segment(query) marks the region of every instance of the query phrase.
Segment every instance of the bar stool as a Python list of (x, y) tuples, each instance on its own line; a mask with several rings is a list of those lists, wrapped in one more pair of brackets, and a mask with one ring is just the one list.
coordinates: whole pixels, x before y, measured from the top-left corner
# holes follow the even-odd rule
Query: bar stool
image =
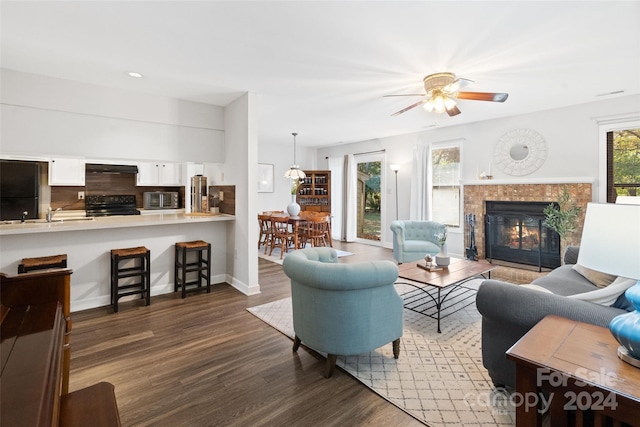
[[(150, 250), (143, 246), (131, 248), (117, 249), (111, 249), (111, 302), (113, 306), (114, 312), (118, 312), (118, 300), (122, 297), (131, 295), (140, 294), (141, 298), (145, 298), (146, 306), (150, 306)], [(120, 285), (120, 279), (133, 278), (139, 278), (139, 282), (132, 283), (129, 280)], [(129, 267), (130, 263), (120, 266), (121, 261), (127, 261), (132, 260), (134, 265)]]
[[(201, 240), (186, 242), (176, 242), (175, 247), (174, 288), (175, 293), (181, 288), (182, 296), (185, 299), (187, 291), (201, 290), (202, 286), (202, 280), (204, 279), (206, 283), (206, 291), (210, 294), (210, 273), (211, 251), (211, 244)], [(188, 253), (196, 251), (196, 259), (188, 262)], [(188, 273), (194, 273), (198, 273), (195, 279), (188, 281), (187, 277)], [(188, 286), (196, 286), (195, 288), (187, 289)], [(206, 250), (206, 259), (204, 253)]]
[(67, 268), (67, 254), (61, 254), (59, 255), (49, 256), (30, 258), (23, 258), (20, 263), (18, 267), (18, 274), (26, 273), (31, 271), (44, 269), (55, 268)]

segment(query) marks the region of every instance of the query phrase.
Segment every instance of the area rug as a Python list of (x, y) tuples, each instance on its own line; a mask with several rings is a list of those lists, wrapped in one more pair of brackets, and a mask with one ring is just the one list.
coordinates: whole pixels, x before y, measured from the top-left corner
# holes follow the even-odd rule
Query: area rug
[[(436, 332), (436, 320), (409, 310), (404, 309), (404, 329), (399, 360), (394, 359), (391, 344), (369, 353), (356, 356), (338, 356), (337, 365), (378, 394), (426, 425), (433, 427), (468, 426), (515, 426), (515, 410), (511, 404), (509, 395), (502, 391), (495, 391), (486, 370), (482, 365), (480, 318), (474, 303), (441, 320), (441, 335)], [(293, 340), (291, 299), (287, 298), (247, 309), (253, 314)], [(396, 285), (400, 294), (411, 293), (413, 288), (403, 285)], [(475, 280), (467, 284), (477, 287), (481, 281)]]
[[(291, 251), (285, 253), (281, 260), (280, 257), (281, 251), (279, 247), (277, 249), (275, 247), (270, 257), (267, 250), (267, 254), (264, 254), (264, 249), (260, 249), (258, 253), (259, 258), (260, 258), (282, 265), (283, 260)], [(353, 253), (336, 249), (338, 257), (343, 257), (353, 255)]]

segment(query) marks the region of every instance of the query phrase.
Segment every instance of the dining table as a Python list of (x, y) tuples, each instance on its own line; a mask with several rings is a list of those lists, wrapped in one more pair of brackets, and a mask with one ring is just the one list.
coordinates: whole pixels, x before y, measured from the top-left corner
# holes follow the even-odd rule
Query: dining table
[(274, 212), (276, 213), (270, 213), (270, 216), (275, 217), (281, 217), (279, 218), (285, 217), (288, 219), (288, 223), (291, 224), (294, 237), (294, 245), (295, 249), (300, 249), (300, 245), (299, 232), (301, 226), (306, 222), (307, 218), (304, 214), (295, 216), (289, 215), (286, 213)]

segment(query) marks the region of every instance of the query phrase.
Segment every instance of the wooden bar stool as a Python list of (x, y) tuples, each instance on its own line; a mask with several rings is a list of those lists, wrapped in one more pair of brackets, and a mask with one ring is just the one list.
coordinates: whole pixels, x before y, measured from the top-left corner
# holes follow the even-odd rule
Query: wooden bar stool
[(20, 263), (18, 267), (18, 274), (25, 273), (30, 271), (39, 270), (53, 268), (67, 268), (67, 254), (61, 254), (59, 255), (49, 256), (30, 258), (23, 258)]
[[(114, 312), (118, 312), (118, 300), (122, 297), (131, 295), (140, 294), (142, 299), (146, 299), (146, 306), (150, 305), (150, 251), (144, 246), (131, 248), (117, 249), (111, 250), (111, 302), (113, 306)], [(137, 278), (140, 280), (131, 284), (130, 280), (120, 285), (120, 279), (126, 279), (128, 278)], [(121, 261), (127, 261), (132, 259), (134, 266), (120, 266)]]
[[(174, 288), (175, 293), (181, 288), (182, 293), (182, 298), (185, 298), (188, 291), (201, 290), (203, 283), (203, 278), (206, 284), (206, 290), (209, 294), (211, 287), (210, 278), (211, 244), (201, 240), (186, 242), (176, 242), (175, 247)], [(187, 255), (191, 252), (196, 252), (196, 259), (189, 261)], [(188, 273), (197, 273), (197, 277), (192, 280), (187, 280)], [(188, 289), (189, 286), (197, 286), (194, 288)]]

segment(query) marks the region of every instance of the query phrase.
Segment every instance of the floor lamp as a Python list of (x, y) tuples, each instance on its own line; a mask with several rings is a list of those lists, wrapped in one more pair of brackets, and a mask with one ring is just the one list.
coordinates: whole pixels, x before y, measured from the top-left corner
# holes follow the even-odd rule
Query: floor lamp
[(390, 168), (395, 174), (395, 194), (396, 220), (400, 219), (399, 218), (398, 213), (398, 177), (399, 165), (397, 164), (392, 164), (391, 163)]

